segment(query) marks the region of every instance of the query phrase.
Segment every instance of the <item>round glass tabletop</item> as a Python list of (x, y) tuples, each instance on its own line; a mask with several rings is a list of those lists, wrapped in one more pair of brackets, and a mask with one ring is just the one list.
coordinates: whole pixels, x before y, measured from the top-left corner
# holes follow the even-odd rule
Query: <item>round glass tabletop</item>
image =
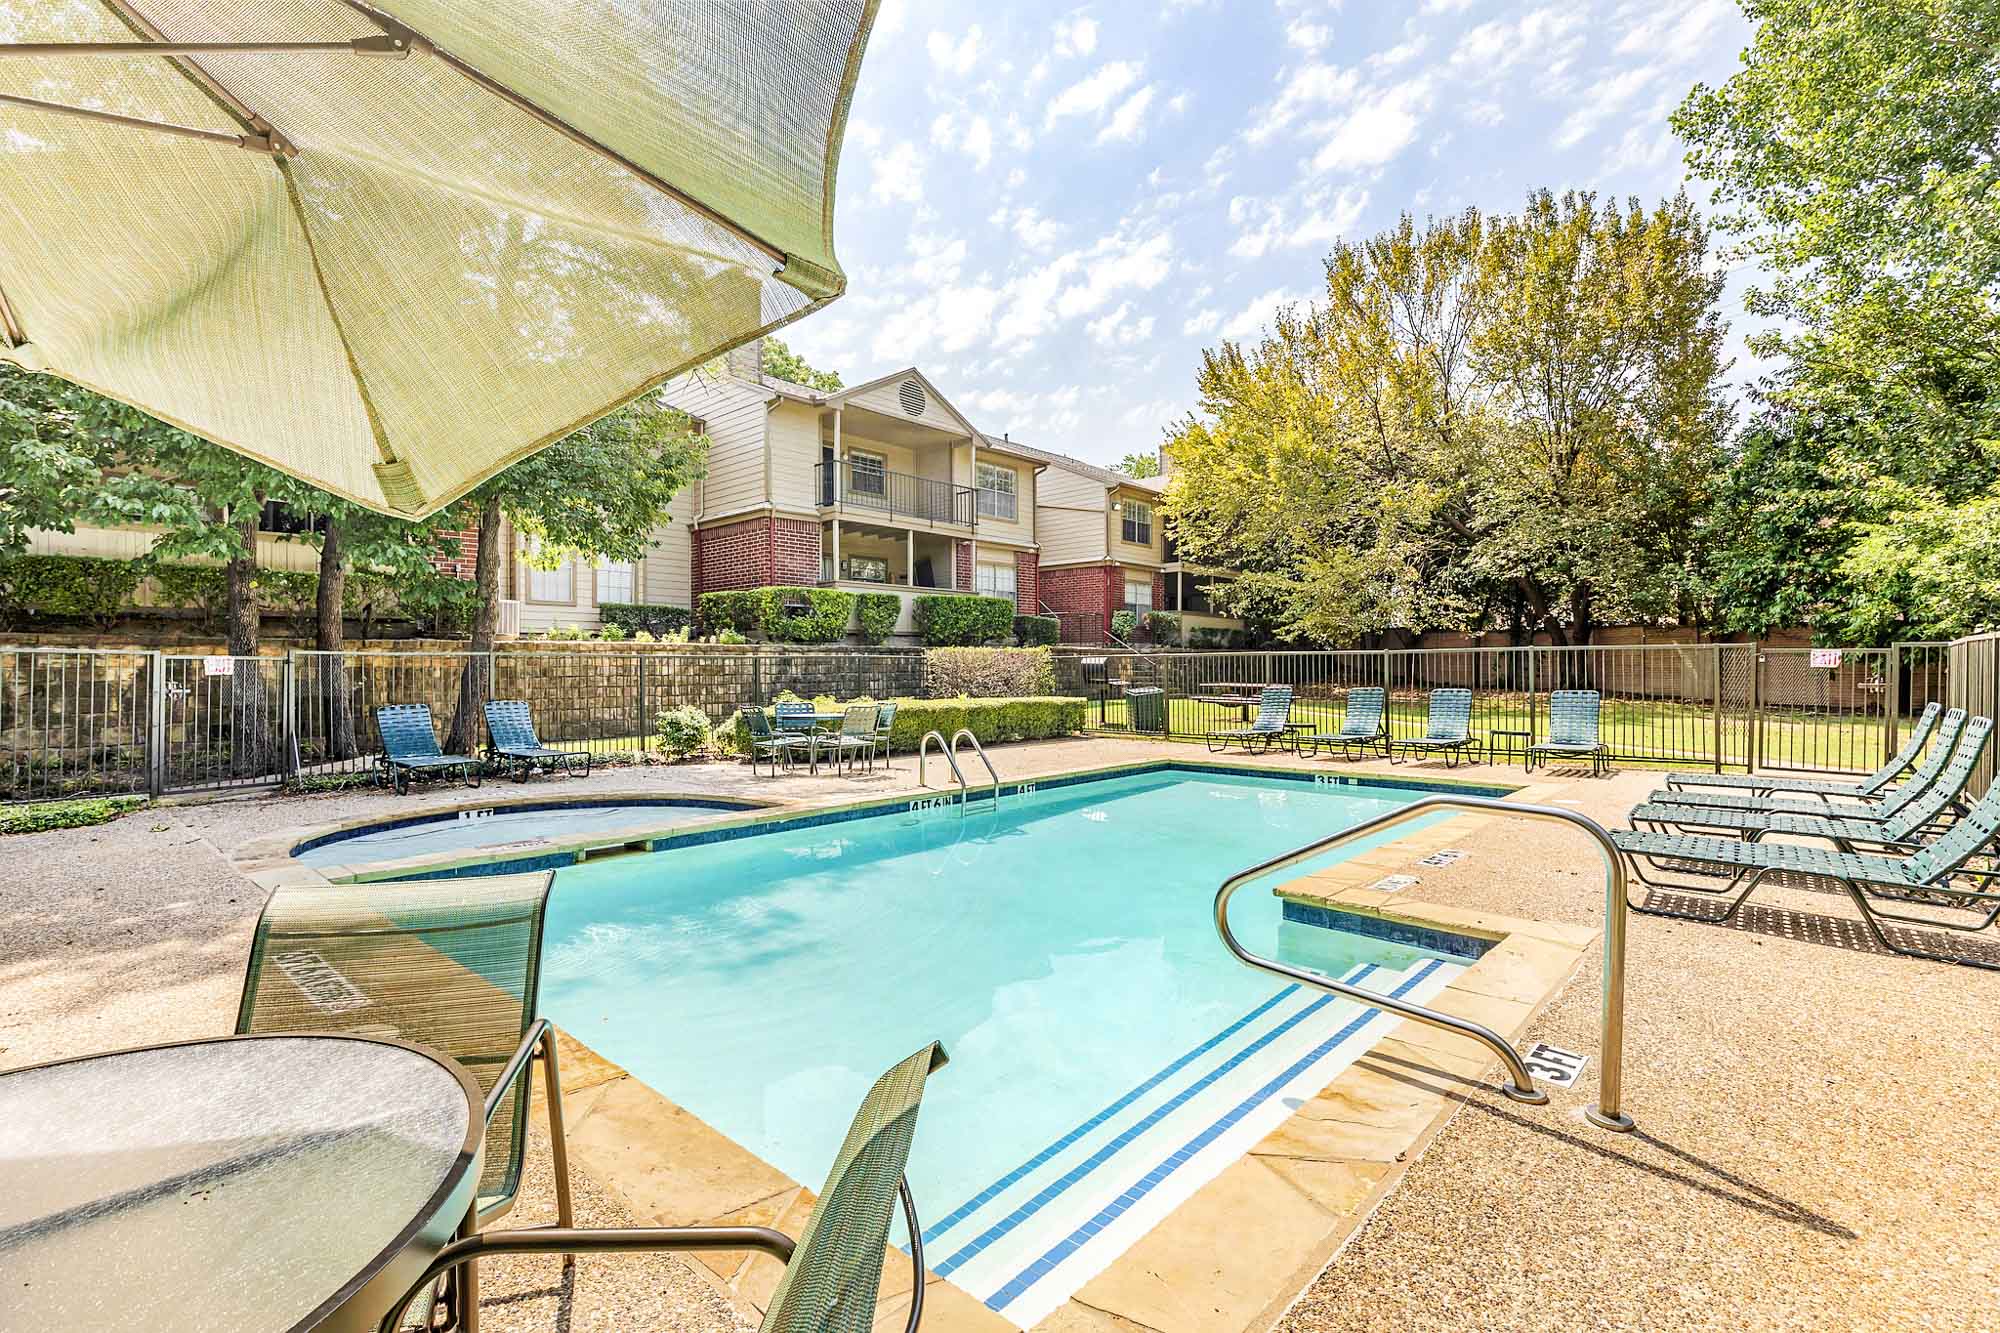
[(441, 1242), (463, 1214), (476, 1173), (480, 1142), (474, 1085), (453, 1065), (408, 1045), (337, 1036), (276, 1035), (198, 1042), (110, 1054), (0, 1073), (0, 1329), (283, 1331), (314, 1326), (346, 1297), (392, 1264), (418, 1235)]

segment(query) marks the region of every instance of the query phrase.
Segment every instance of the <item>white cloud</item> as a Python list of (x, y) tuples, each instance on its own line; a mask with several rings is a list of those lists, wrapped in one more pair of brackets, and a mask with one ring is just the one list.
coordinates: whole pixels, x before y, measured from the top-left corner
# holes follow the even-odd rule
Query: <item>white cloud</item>
[(1056, 301), (1058, 313), (1067, 318), (1097, 310), (1107, 304), (1112, 295), (1124, 289), (1150, 290), (1164, 280), (1170, 269), (1173, 256), (1172, 238), (1163, 230), (1142, 237), (1123, 231), (1105, 238), (1080, 257), (1083, 270), (1081, 281), (1064, 289)]
[(1195, 337), (1204, 336), (1214, 331), (1219, 327), (1222, 317), (1220, 312), (1212, 308), (1204, 308), (1191, 315), (1183, 322), (1182, 331), (1185, 336)]
[(1044, 216), (1032, 207), (1025, 207), (1015, 212), (1011, 222), (1011, 230), (1022, 245), (1033, 251), (1041, 252), (1050, 249), (1065, 230), (1063, 224)]
[(1607, 119), (1622, 109), (1652, 82), (1658, 72), (1657, 67), (1640, 66), (1609, 77), (1587, 90), (1583, 102), (1563, 120), (1554, 137), (1555, 147), (1564, 148), (1572, 146), (1586, 137)]
[(1242, 228), (1228, 253), (1240, 258), (1255, 259), (1274, 249), (1324, 246), (1344, 235), (1357, 223), (1370, 197), (1366, 190), (1350, 186), (1336, 193), (1328, 186), (1307, 194), (1295, 209), (1283, 201), (1240, 196), (1231, 200), (1228, 212), (1229, 222)]
[(1001, 294), (990, 286), (976, 283), (964, 286), (944, 286), (894, 307), (878, 325), (869, 350), (877, 364), (900, 365), (926, 359), (935, 364), (936, 356), (961, 351), (983, 341)]
[(1045, 127), (1052, 127), (1064, 117), (1101, 115), (1115, 99), (1126, 93), (1138, 81), (1143, 66), (1133, 62), (1118, 61), (1105, 64), (1091, 74), (1069, 86), (1048, 103), (1045, 113)]
[(1358, 75), (1354, 70), (1316, 63), (1295, 68), (1288, 73), (1276, 99), (1259, 113), (1245, 132), (1244, 139), (1253, 144), (1262, 143), (1293, 125), (1301, 115), (1313, 108), (1340, 104), (1352, 96), (1358, 84)]
[(1397, 45), (1375, 53), (1368, 57), (1367, 63), (1372, 69), (1385, 70), (1405, 64), (1419, 56), (1427, 49), (1428, 39), (1421, 33)]
[(1422, 0), (1421, 13), (1428, 15), (1438, 15), (1464, 12), (1475, 4), (1478, 0)]
[(1627, 31), (1616, 48), (1619, 54), (1643, 56), (1655, 63), (1685, 63), (1699, 55), (1710, 36), (1730, 21), (1736, 9), (1724, 0), (1693, 0), (1677, 6), (1663, 5), (1643, 11), (1648, 17)]
[(977, 64), (982, 51), (983, 41), (981, 28), (974, 24), (956, 41), (943, 32), (932, 31), (927, 38), (927, 48), (933, 62), (948, 73), (961, 76), (970, 74)]
[(845, 133), (845, 142), (859, 145), (866, 148), (878, 147), (882, 141), (883, 135), (879, 127), (870, 122), (857, 118), (849, 120)]
[(909, 269), (910, 280), (925, 286), (936, 286), (956, 281), (969, 249), (964, 238), (917, 233), (911, 233), (907, 246), (912, 259)]
[(1583, 13), (1546, 6), (1522, 16), (1518, 21), (1492, 20), (1472, 28), (1461, 37), (1449, 60), (1462, 75), (1481, 80), (1493, 80), (1525, 61), (1545, 79), (1565, 68), (1583, 44)]
[(1423, 115), (1428, 111), (1432, 97), (1429, 77), (1419, 77), (1366, 96), (1352, 111), (1335, 123), (1311, 162), (1315, 170), (1324, 172), (1381, 166), (1394, 158), (1415, 139)]
[(1062, 57), (1089, 56), (1097, 45), (1098, 25), (1095, 20), (1086, 16), (1077, 16), (1069, 19), (1059, 20), (1054, 26), (1055, 43), (1054, 48), (1056, 54)]
[(1219, 329), (1225, 338), (1238, 341), (1257, 336), (1281, 308), (1307, 301), (1307, 296), (1276, 287), (1255, 298), (1236, 315), (1225, 322)]
[(1327, 44), (1333, 33), (1328, 25), (1311, 22), (1302, 17), (1293, 19), (1287, 23), (1285, 30), (1286, 39), (1291, 46), (1309, 53), (1316, 52)]
[(1133, 318), (1130, 302), (1122, 302), (1117, 308), (1098, 319), (1088, 322), (1086, 327), (1091, 337), (1101, 345), (1114, 348), (1129, 347), (1142, 343), (1151, 337), (1156, 323), (1154, 316), (1149, 315)]
[(923, 198), (922, 155), (911, 142), (901, 141), (886, 154), (875, 157), (872, 163), (870, 196), (877, 202), (921, 203)]
[(1145, 115), (1156, 94), (1156, 86), (1148, 85), (1131, 96), (1122, 104), (1100, 131), (1096, 139), (1097, 143), (1134, 141), (1143, 136), (1145, 126)]

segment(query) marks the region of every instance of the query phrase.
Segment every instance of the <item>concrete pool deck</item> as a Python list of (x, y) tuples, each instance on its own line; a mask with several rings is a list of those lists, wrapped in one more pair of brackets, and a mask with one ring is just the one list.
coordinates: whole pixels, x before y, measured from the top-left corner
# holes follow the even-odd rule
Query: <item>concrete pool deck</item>
[[(1517, 1107), (1448, 1062), (1375, 1052), (1361, 1062), (1388, 1085), (1449, 1103), (1446, 1120), (1392, 1168), (1406, 1173), (1280, 1323), (1289, 1330), (1407, 1327), (1975, 1327), (1992, 1312), (2000, 1219), (1985, 1142), (2000, 1110), (1999, 976), (1816, 942), (1849, 939), (1825, 920), (1851, 920), (1846, 903), (1827, 894), (1769, 889), (1745, 930), (1633, 918), (1625, 1099), (1642, 1132), (1615, 1137), (1583, 1124), (1596, 1066), (1548, 1108)], [(227, 1030), (261, 893), (230, 868), (228, 851), (274, 829), (461, 801), (481, 794), (441, 788), (400, 803), (374, 792), (151, 809), (111, 825), (1, 840), (0, 1067)], [(489, 1265), (484, 1288), (488, 1328), (704, 1328), (742, 1317), (681, 1259), (584, 1259), (569, 1291), (554, 1260)], [(1602, 909), (1597, 862), (1560, 830), (1493, 821), (1452, 842), (1471, 854), (1454, 867), (1417, 869), (1423, 901), (1594, 932)], [(1141, 1280), (1172, 1298), (1078, 1300), (1048, 1328), (1208, 1327), (1238, 1300), (1212, 1262), (1332, 1216), (1300, 1190), (1292, 1212), (1254, 1207), (1269, 1222), (1219, 1229), (1203, 1252), (1136, 1245)], [(528, 789), (577, 795), (632, 788), (834, 801), (910, 790), (915, 768), (904, 758), (892, 775), (751, 780), (743, 767), (631, 769)], [(994, 757), (1009, 780), (1133, 759), (1200, 758), (1199, 747), (1081, 739), (1004, 747)], [(1526, 1028), (1526, 1037), (1595, 1054), (1598, 996), (1595, 956)], [(1548, 796), (1613, 824), (1660, 776), (1632, 771), (1597, 781), (1559, 773)], [(1320, 771), (1521, 783), (1520, 770), (1318, 762)], [(579, 1182), (586, 1223), (632, 1221), (630, 1205), (588, 1178)], [(548, 1216), (545, 1156), (532, 1147), (521, 1224)]]

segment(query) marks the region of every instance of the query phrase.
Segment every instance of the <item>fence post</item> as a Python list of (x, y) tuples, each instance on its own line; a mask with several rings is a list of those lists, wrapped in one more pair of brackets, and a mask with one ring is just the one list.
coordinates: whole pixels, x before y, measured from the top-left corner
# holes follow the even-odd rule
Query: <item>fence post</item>
[(1760, 640), (1750, 643), (1749, 725), (1748, 756), (1749, 771), (1756, 772), (1762, 767), (1761, 761), (1763, 741), (1763, 720), (1761, 712), (1761, 692), (1763, 653)]
[(1711, 648), (1712, 660), (1712, 734), (1713, 772), (1722, 773), (1723, 725), (1723, 661), (1721, 644), (1712, 644)]
[(299, 767), (295, 649), (288, 649), (281, 665), (280, 705), (281, 709), (279, 775), (283, 780), (295, 777)]
[(1531, 750), (1535, 742), (1537, 706), (1536, 656), (1537, 650), (1532, 643), (1524, 649), (1527, 661), (1526, 682), (1527, 706), (1528, 711), (1527, 742), (1528, 746)]
[(166, 782), (166, 686), (162, 652), (155, 650), (147, 654), (148, 687), (149, 697), (147, 742), (146, 748), (149, 794), (157, 798), (164, 794)]
[(1900, 707), (1902, 647), (1893, 643), (1885, 649), (1886, 661), (1883, 677), (1884, 736), (1883, 759), (1884, 763), (1895, 753), (1898, 741)]
[(646, 749), (645, 741), (648, 734), (647, 720), (648, 716), (647, 701), (646, 666), (646, 654), (640, 651), (637, 655), (637, 673), (638, 735), (639, 747), (642, 751)]

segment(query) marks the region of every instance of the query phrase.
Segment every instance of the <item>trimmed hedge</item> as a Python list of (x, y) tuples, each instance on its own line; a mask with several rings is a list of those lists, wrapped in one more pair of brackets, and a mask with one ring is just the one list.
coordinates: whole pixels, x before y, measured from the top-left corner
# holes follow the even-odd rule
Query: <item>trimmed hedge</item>
[(615, 626), (629, 633), (645, 632), (658, 636), (675, 632), (689, 625), (691, 617), (689, 609), (662, 604), (644, 604), (607, 602), (598, 604), (599, 618), (607, 626)]
[(695, 616), (696, 632), (702, 636), (712, 636), (727, 628), (746, 635), (759, 631), (762, 613), (762, 598), (760, 589), (740, 589), (703, 594), (696, 599)]
[(914, 598), (913, 609), (917, 632), (926, 646), (978, 646), (1003, 643), (1012, 635), (1015, 603), (1009, 598), (974, 595), (925, 595)]
[(924, 667), (925, 693), (934, 700), (960, 697), (1001, 698), (1053, 696), (1056, 682), (1052, 655), (1047, 647), (1031, 648), (943, 648), (926, 650)]
[(901, 598), (892, 593), (861, 593), (856, 595), (856, 601), (861, 639), (870, 646), (884, 644), (893, 633), (901, 612)]
[(1138, 623), (1137, 613), (1129, 610), (1121, 609), (1113, 612), (1111, 619), (1111, 633), (1115, 638), (1129, 643), (1135, 635)]
[(1029, 615), (1017, 615), (1013, 622), (1015, 638), (1022, 647), (1053, 646), (1059, 642), (1061, 630), (1060, 621), (1056, 616)]
[[(40, 616), (87, 619), (107, 625), (119, 612), (134, 608), (132, 600), (141, 582), (150, 579), (158, 607), (198, 611), (203, 625), (212, 625), (226, 608), (226, 574), (223, 566), (117, 560), (78, 556), (23, 556), (0, 560), (0, 618), (16, 623)], [(257, 569), (252, 580), (261, 611), (298, 616), (311, 613), (317, 597), (318, 573), (311, 570)], [(370, 571), (349, 570), (343, 583), (343, 611), (354, 616), (373, 603), (381, 610), (399, 605), (393, 579)], [(444, 625), (450, 611), (439, 611), (437, 619)]]
[[(760, 626), (765, 638), (774, 642), (804, 644), (825, 644), (843, 640), (854, 617), (855, 594), (834, 589), (776, 586), (760, 590), (762, 600)], [(802, 603), (809, 608), (805, 614), (787, 613), (786, 603)]]
[(0, 835), (22, 834), (103, 824), (146, 805), (149, 799), (144, 796), (116, 796), (38, 803), (0, 811)]
[[(891, 730), (891, 745), (897, 754), (913, 752), (927, 731), (938, 730), (949, 736), (961, 727), (969, 728), (982, 744), (1061, 737), (1080, 733), (1085, 725), (1086, 699), (1046, 695), (1042, 697), (920, 700), (897, 699), (898, 711)], [(739, 715), (734, 715), (716, 731), (716, 739), (741, 754), (747, 750), (748, 732)], [(837, 701), (827, 697), (813, 701), (830, 712), (852, 703), (877, 701), (863, 699)]]
[(109, 621), (130, 600), (143, 574), (136, 562), (82, 557), (30, 555), (0, 560), (0, 615), (12, 623), (40, 615), (84, 618), (100, 623)]

